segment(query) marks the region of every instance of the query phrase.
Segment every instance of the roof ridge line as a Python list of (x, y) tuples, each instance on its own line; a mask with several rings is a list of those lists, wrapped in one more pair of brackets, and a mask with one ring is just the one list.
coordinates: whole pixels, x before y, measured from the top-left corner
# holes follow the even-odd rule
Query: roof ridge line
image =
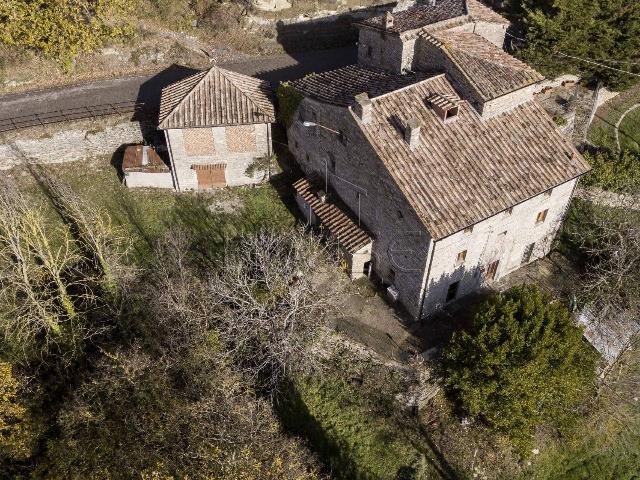
[[(373, 102), (377, 102), (378, 100), (399, 92), (415, 87), (424, 83), (440, 77), (445, 75), (445, 78), (447, 73), (443, 72), (411, 84), (383, 94), (369, 99)], [(465, 99), (460, 99), (463, 100)]]
[[(227, 72), (236, 73), (229, 70), (224, 69), (216, 66), (212, 68), (217, 68), (220, 72), (221, 76), (223, 76), (236, 90), (240, 91), (243, 96), (263, 115), (268, 115), (254, 100), (248, 93), (234, 83), (232, 79), (228, 75), (224, 74)], [(262, 83), (263, 81), (259, 79), (255, 79)], [(249, 78), (255, 78), (254, 76)]]
[(194, 85), (180, 101), (169, 111), (159, 123), (159, 126), (176, 111), (177, 108), (183, 104), (183, 103), (204, 80), (216, 66), (215, 66), (206, 71), (202, 71), (194, 74), (191, 76), (195, 76), (204, 73), (201, 79), (197, 82)]

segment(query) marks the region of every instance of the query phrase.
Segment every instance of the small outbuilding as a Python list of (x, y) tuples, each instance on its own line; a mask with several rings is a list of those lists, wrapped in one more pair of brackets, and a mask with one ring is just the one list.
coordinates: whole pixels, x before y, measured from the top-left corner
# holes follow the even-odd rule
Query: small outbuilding
[(144, 145), (133, 145), (126, 148), (124, 154), (122, 169), (124, 176), (124, 183), (129, 187), (173, 188), (173, 181), (170, 169), (153, 147)]
[(296, 202), (303, 213), (309, 225), (323, 229), (337, 244), (340, 251), (347, 263), (347, 271), (353, 280), (370, 274), (373, 239), (365, 230), (338, 199), (330, 199), (329, 194), (319, 186), (320, 182), (316, 179), (301, 178), (293, 184), (296, 195)]
[(264, 160), (271, 156), (271, 123), (275, 123), (275, 111), (269, 83), (255, 78), (217, 67), (200, 72), (164, 88), (162, 92), (158, 128), (164, 131), (171, 164), (171, 170), (176, 191), (199, 190), (258, 183), (265, 178), (265, 170), (271, 162)]

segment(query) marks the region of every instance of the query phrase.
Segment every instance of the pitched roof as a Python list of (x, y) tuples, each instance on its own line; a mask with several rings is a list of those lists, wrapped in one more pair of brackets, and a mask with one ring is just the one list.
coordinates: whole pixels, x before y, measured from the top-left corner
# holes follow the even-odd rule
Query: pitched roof
[[(425, 5), (416, 6), (400, 12), (392, 13), (394, 22), (392, 27), (385, 31), (399, 34), (408, 31), (414, 30), (445, 21), (463, 17), (468, 21), (485, 21), (491, 23), (509, 24), (507, 20), (477, 0), (436, 0), (435, 6)], [(384, 29), (384, 15), (365, 20), (356, 24), (377, 29)]]
[[(424, 100), (435, 95), (457, 95), (444, 75), (439, 75), (401, 90), (373, 99), (372, 120), (365, 125), (358, 122), (366, 137), (432, 236), (437, 240), (461, 230), (587, 172), (590, 168), (571, 143), (560, 134), (555, 124), (535, 101), (530, 101), (496, 117), (483, 120), (466, 101), (459, 102), (459, 112), (455, 121), (444, 123)], [(398, 124), (404, 125), (414, 117), (421, 125), (421, 141), (417, 148), (410, 149)]]
[(423, 73), (394, 74), (381, 69), (356, 65), (351, 65), (335, 70), (313, 75), (291, 82), (292, 86), (305, 95), (322, 102), (343, 106), (347, 106), (353, 103), (354, 95), (365, 92), (372, 98), (404, 87), (428, 78), (431, 74)]
[(268, 82), (217, 67), (213, 67), (207, 71), (199, 72), (162, 89), (159, 119), (159, 129), (165, 129), (264, 123), (271, 123), (275, 121), (275, 113)]
[(490, 100), (540, 81), (544, 79), (542, 75), (526, 64), (517, 59), (479, 35), (473, 33), (448, 30), (421, 34), (424, 38), (440, 48), (452, 61), (466, 77), (481, 97), (486, 100)]
[(339, 245), (349, 252), (354, 253), (361, 249), (368, 244), (372, 242), (370, 235), (362, 228), (345, 212), (346, 208), (342, 208), (334, 202), (327, 200), (323, 202), (318, 196), (319, 189), (313, 179), (301, 178), (293, 184), (295, 190), (311, 208), (322, 224), (339, 243)]
[(482, 21), (490, 23), (495, 23), (508, 25), (511, 23), (506, 18), (501, 16), (489, 7), (477, 0), (466, 0), (468, 15), (475, 21)]

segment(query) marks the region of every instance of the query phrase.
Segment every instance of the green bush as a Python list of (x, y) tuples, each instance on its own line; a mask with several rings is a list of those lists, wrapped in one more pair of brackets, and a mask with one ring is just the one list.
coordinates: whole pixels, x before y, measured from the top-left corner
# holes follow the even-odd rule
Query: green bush
[(448, 388), (466, 412), (475, 417), (480, 417), (497, 429), (509, 435), (522, 452), (530, 446), (532, 433), (538, 424), (548, 423), (560, 426), (571, 419), (571, 413), (592, 385), (595, 372), (595, 353), (582, 339), (581, 330), (572, 323), (568, 310), (561, 303), (553, 302), (535, 286), (521, 286), (493, 296), (476, 312), (471, 326), (467, 331), (457, 332), (446, 349), (445, 368)]
[(278, 121), (288, 128), (292, 125), (293, 117), (300, 103), (304, 97), (300, 92), (299, 92), (287, 82), (284, 82), (279, 84), (277, 91), (278, 107)]
[(593, 170), (583, 178), (582, 183), (586, 186), (597, 187), (602, 189), (620, 193), (626, 193), (636, 191), (640, 189), (640, 155), (629, 151), (624, 151), (620, 154), (604, 150), (593, 154), (586, 153), (585, 157), (591, 166)]

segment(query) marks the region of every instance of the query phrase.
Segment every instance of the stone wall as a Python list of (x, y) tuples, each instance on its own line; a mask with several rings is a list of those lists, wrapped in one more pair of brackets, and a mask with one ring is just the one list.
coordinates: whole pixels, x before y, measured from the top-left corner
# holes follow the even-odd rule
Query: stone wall
[(264, 172), (255, 171), (252, 176), (246, 175), (246, 170), (256, 159), (271, 154), (271, 126), (267, 124), (251, 125), (190, 129), (171, 129), (166, 131), (167, 143), (170, 149), (175, 178), (178, 190), (193, 190), (198, 188), (196, 171), (191, 167), (195, 164), (207, 164), (226, 163), (225, 175), (227, 185), (232, 186), (259, 183), (264, 176)]
[(359, 32), (358, 49), (358, 62), (360, 65), (385, 69), (397, 73), (401, 73), (403, 68), (403, 58), (408, 50), (399, 36), (391, 34), (387, 35), (383, 32), (368, 28), (362, 27)]
[(142, 143), (143, 135), (139, 123), (121, 120), (112, 124), (81, 122), (70, 125), (56, 125), (60, 130), (51, 132), (52, 126), (45, 129), (30, 129), (3, 135), (0, 141), (0, 169), (8, 169), (20, 164), (25, 157), (32, 162), (45, 164), (50, 163), (60, 163), (83, 160), (88, 158), (113, 154), (122, 144), (133, 143)]
[[(362, 65), (383, 68), (396, 73), (402, 73), (412, 70), (420, 69), (420, 64), (415, 57), (418, 53), (419, 39), (417, 35), (419, 29), (405, 32), (400, 35), (394, 34), (387, 34), (382, 31), (361, 26), (359, 33), (358, 48), (358, 63)], [(451, 30), (475, 33), (483, 37), (500, 48), (503, 47), (507, 27), (506, 25), (483, 22), (470, 22), (450, 28)], [(449, 20), (428, 26), (429, 30), (435, 30), (447, 28)], [(443, 64), (431, 64), (431, 69), (442, 70)]]
[(505, 38), (508, 25), (504, 24), (500, 24), (484, 22), (477, 22), (473, 24), (472, 32), (481, 36), (501, 49), (504, 47)]
[[(310, 99), (303, 99), (288, 132), (289, 147), (306, 176), (315, 174), (329, 183), (331, 195), (337, 195), (356, 217), (359, 211), (362, 224), (373, 236), (372, 266), (375, 273), (386, 284), (395, 284), (400, 293), (400, 302), (412, 316), (417, 317), (423, 289), (427, 255), (431, 239), (425, 228), (406, 200), (400, 189), (368, 143), (350, 110), (319, 103)], [(323, 129), (302, 126), (302, 121), (311, 119), (341, 132), (341, 136)], [(353, 269), (360, 268), (355, 259)]]
[(538, 84), (534, 84), (488, 101), (483, 98), (469, 80), (442, 50), (427, 40), (420, 38), (417, 43), (413, 69), (417, 70), (432, 71), (444, 70), (462, 97), (470, 103), (483, 118), (489, 118), (504, 112), (533, 99), (534, 92), (539, 90)]
[[(576, 181), (570, 181), (553, 189), (549, 195), (542, 194), (513, 207), (513, 211), (499, 213), (475, 225), (470, 233), (462, 231), (434, 243), (425, 228), (390, 175), (368, 143), (358, 126), (359, 119), (347, 109), (322, 104), (306, 98), (301, 103), (294, 122), (289, 131), (290, 150), (307, 176), (314, 174), (327, 181), (332, 195), (337, 195), (355, 215), (360, 212), (362, 224), (372, 233), (374, 239), (372, 257), (373, 271), (386, 284), (394, 284), (400, 292), (400, 302), (414, 318), (431, 314), (443, 306), (449, 285), (460, 280), (458, 298), (476, 290), (483, 284), (483, 270), (494, 261), (499, 260), (495, 280), (521, 267), (525, 247), (535, 242), (530, 261), (546, 255), (562, 221)], [(300, 122), (311, 119), (340, 131), (341, 137), (322, 129), (303, 127)], [(537, 213), (548, 210), (545, 222), (536, 223)], [(465, 262), (456, 266), (458, 253), (467, 250)], [(426, 288), (427, 275), (430, 280), (423, 302), (422, 295)]]
[[(554, 188), (549, 196), (544, 193), (513, 207), (512, 212), (501, 212), (474, 226), (471, 232), (461, 231), (436, 242), (423, 309), (424, 314), (432, 313), (442, 307), (445, 303), (448, 288), (453, 283), (459, 281), (458, 298), (478, 289), (483, 284), (486, 267), (494, 261), (499, 260), (495, 280), (520, 268), (525, 250), (529, 244), (535, 243), (530, 262), (548, 254), (553, 240), (564, 218), (576, 181), (572, 180)], [(544, 223), (536, 223), (537, 213), (549, 209)], [(456, 265), (458, 254), (466, 250), (466, 259), (462, 265)]]

